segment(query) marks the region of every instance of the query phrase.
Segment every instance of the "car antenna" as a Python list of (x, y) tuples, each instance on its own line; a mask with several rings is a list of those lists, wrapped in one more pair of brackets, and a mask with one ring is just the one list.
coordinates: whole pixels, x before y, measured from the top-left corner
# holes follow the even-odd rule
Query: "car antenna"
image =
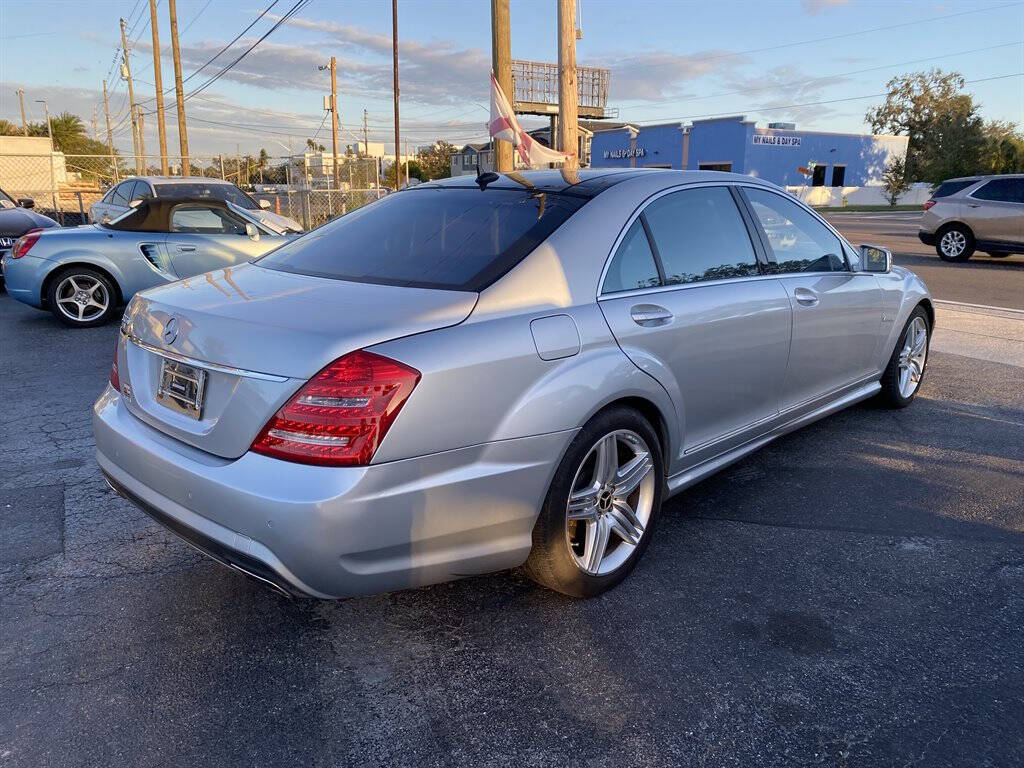
[(481, 172), (479, 161), (477, 158), (476, 167), (477, 175), (475, 181), (480, 188), (481, 192), (485, 190), (487, 186), (500, 178), (498, 174), (490, 171), (486, 172)]

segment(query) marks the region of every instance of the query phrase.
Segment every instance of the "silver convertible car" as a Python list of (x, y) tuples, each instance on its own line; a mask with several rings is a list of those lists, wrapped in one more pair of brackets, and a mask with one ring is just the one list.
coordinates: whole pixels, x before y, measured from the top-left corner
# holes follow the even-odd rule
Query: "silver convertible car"
[(869, 397), (899, 408), (912, 402), (924, 375), (934, 311), (925, 285), (878, 247), (853, 247), (815, 213), (768, 183), (730, 173), (623, 170), (564, 175), (554, 171), (455, 178), (403, 190), (306, 234), (256, 261), (226, 270), (234, 291), (199, 279), (155, 288), (137, 295), (124, 314), (109, 385), (93, 408), (98, 463), (113, 488), (214, 559), (289, 593), (331, 598), (416, 586), (519, 566), (538, 582), (572, 596), (595, 596), (624, 579), (655, 535), (661, 501), (787, 432)]
[(8, 293), (15, 299), (40, 309), (49, 309), (61, 322), (72, 327), (91, 327), (107, 322), (137, 291), (243, 262), (264, 254), (286, 241), (289, 234), (251, 216), (247, 210), (220, 200), (159, 198), (145, 200), (112, 222), (61, 229), (32, 230), (20, 238), (2, 260)]

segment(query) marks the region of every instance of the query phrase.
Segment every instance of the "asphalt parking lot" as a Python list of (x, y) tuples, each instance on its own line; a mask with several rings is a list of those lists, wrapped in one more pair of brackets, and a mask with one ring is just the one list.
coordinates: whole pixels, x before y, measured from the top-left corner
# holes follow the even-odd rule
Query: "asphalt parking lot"
[[(359, 765), (1020, 766), (1024, 731), (1024, 314), (944, 304), (923, 390), (912, 407), (896, 413), (865, 403), (784, 438), (668, 502), (651, 547), (630, 580), (599, 599), (574, 603), (511, 572), (394, 594), (330, 603), (285, 600), (201, 557), (107, 489), (94, 463), (89, 408), (107, 379), (117, 325), (73, 332), (0, 293), (0, 665), (0, 766)], [(897, 249), (897, 262), (918, 266), (939, 300), (1024, 309), (1024, 259), (946, 265), (897, 239), (907, 226), (880, 220), (839, 224)]]

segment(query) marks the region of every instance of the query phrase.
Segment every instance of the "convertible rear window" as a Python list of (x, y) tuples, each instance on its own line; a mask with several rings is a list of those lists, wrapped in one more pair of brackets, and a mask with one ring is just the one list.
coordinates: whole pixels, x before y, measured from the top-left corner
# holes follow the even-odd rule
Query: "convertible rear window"
[(442, 187), (421, 187), (392, 194), (380, 201), (364, 206), (280, 247), (258, 261), (260, 266), (290, 272), (344, 280), (416, 287), (479, 291), (488, 286), (517, 264), (587, 201), (582, 197), (525, 190)]

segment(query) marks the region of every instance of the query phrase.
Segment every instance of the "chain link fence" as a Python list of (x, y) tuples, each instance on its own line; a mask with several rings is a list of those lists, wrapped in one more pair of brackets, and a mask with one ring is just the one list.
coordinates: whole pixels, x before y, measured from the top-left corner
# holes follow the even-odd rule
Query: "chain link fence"
[[(267, 201), (270, 210), (293, 219), (308, 230), (386, 195), (389, 190), (383, 187), (380, 163), (376, 157), (339, 156), (337, 185), (334, 176), (333, 156), (329, 153), (316, 152), (277, 157), (217, 156), (190, 157), (188, 182), (198, 182), (205, 178), (223, 179), (235, 183), (258, 201)], [(67, 155), (61, 152), (38, 154), (14, 154), (0, 152), (0, 189), (16, 200), (31, 198), (37, 211), (54, 219), (65, 227), (89, 222), (89, 208), (118, 183), (134, 176), (173, 176), (185, 179), (180, 156), (168, 157), (168, 173), (162, 173), (161, 157), (149, 155), (139, 158), (104, 155)]]

